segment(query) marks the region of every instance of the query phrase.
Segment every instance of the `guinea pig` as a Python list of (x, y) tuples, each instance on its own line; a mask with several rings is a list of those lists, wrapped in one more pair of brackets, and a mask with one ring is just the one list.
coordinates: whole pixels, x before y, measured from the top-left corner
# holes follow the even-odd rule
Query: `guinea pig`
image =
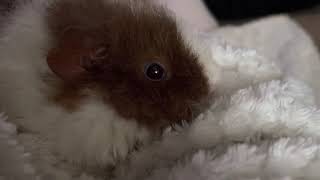
[(29, 139), (26, 134), (33, 134), (29, 146), (39, 146), (41, 152), (50, 152), (56, 158), (79, 164), (103, 166), (113, 164), (125, 158), (138, 144), (147, 142), (168, 126), (193, 119), (195, 114), (194, 108), (208, 97), (210, 91), (208, 80), (198, 56), (193, 50), (188, 43), (175, 17), (163, 7), (147, 1), (133, 0), (125, 0), (119, 1), (105, 0), (34, 0), (20, 3), (6, 20), (0, 34), (0, 106), (8, 115), (10, 120), (18, 126), (19, 136)]

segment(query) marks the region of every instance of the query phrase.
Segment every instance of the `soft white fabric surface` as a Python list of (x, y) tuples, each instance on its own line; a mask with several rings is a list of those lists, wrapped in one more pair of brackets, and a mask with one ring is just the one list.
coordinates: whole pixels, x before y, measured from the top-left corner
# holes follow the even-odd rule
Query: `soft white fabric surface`
[[(167, 130), (161, 139), (131, 155), (129, 159), (118, 166), (112, 179), (123, 180), (217, 180), (294, 180), (303, 179), (312, 180), (320, 179), (320, 150), (319, 138), (320, 134), (320, 112), (318, 106), (320, 94), (320, 86), (317, 81), (320, 69), (319, 54), (309, 36), (294, 22), (286, 16), (278, 16), (258, 20), (242, 26), (226, 27), (218, 28), (208, 34), (197, 34), (197, 40), (190, 40), (195, 50), (199, 55), (216, 93), (211, 106), (200, 115), (193, 123)], [(30, 154), (17, 142), (15, 126), (6, 122), (6, 118), (1, 115), (0, 126), (0, 180), (14, 177), (14, 179), (51, 179), (40, 175), (29, 160)], [(71, 179), (72, 175), (61, 171), (60, 179)], [(84, 175), (73, 179), (101, 179)]]
[(320, 64), (318, 51), (310, 38), (299, 25), (286, 16), (275, 16), (258, 20), (242, 26), (226, 27), (218, 28), (204, 38), (211, 48), (200, 52), (212, 55), (211, 62), (204, 60), (204, 64), (208, 66), (212, 63), (219, 67), (214, 80), (218, 94), (212, 106), (191, 124), (168, 131), (161, 140), (133, 155), (130, 161), (125, 163), (118, 171), (118, 179), (179, 180), (227, 180), (231, 179), (244, 180), (291, 180), (306, 179), (311, 180), (320, 178), (319, 141), (320, 129), (320, 112), (318, 107), (319, 87), (318, 80)]

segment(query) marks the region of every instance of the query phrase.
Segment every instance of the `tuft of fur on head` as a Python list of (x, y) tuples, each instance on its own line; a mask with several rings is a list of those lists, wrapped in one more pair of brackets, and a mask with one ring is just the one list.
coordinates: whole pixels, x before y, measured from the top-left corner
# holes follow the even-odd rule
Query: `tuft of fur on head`
[[(52, 63), (53, 71), (66, 80), (56, 97), (57, 102), (68, 106), (75, 107), (85, 95), (76, 95), (77, 93), (81, 94), (82, 90), (87, 88), (92, 89), (104, 99), (105, 103), (109, 105), (124, 118), (134, 120), (149, 127), (163, 127), (185, 120), (191, 120), (193, 116), (193, 106), (199, 103), (208, 95), (209, 89), (207, 80), (196, 56), (185, 42), (174, 18), (169, 15), (165, 9), (146, 3), (119, 3), (97, 0), (93, 1), (85, 0), (76, 1), (66, 0), (55, 3), (50, 9), (48, 19), (49, 27), (56, 43), (53, 49), (48, 53), (48, 61)], [(144, 65), (153, 62), (161, 63), (167, 71), (167, 79), (157, 82), (151, 81), (144, 76)], [(90, 59), (90, 55), (103, 48), (102, 58), (97, 61)], [(69, 73), (70, 69), (74, 70), (73, 74)]]

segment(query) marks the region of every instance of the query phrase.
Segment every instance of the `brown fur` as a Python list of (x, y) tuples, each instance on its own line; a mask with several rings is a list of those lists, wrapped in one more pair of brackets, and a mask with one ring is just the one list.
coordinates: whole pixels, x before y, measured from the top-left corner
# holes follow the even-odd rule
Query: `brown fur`
[[(65, 80), (65, 84), (56, 95), (59, 104), (69, 104), (70, 100), (78, 103), (80, 98), (85, 97), (70, 95), (80, 90), (93, 86), (97, 93), (122, 116), (128, 119), (134, 119), (141, 123), (150, 127), (162, 127), (185, 120), (192, 120), (193, 107), (208, 95), (208, 83), (198, 62), (197, 57), (184, 42), (174, 19), (168, 15), (164, 9), (144, 3), (132, 4), (130, 8), (128, 4), (103, 4), (101, 0), (66, 0), (56, 3), (49, 11), (48, 22), (56, 43), (55, 48), (48, 53), (48, 63), (56, 74)], [(156, 62), (163, 64), (167, 71), (167, 79), (162, 81), (150, 81), (145, 77), (143, 72), (145, 63)], [(90, 54), (100, 47), (107, 48), (102, 57), (98, 60), (90, 58)], [(69, 74), (72, 69), (76, 69), (73, 74)], [(60, 70), (69, 67), (70, 71)]]

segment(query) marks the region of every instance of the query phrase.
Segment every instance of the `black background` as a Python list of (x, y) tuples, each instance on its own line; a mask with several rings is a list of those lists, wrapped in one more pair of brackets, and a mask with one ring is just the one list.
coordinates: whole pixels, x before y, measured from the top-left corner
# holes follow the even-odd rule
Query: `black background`
[(320, 0), (204, 0), (207, 5), (209, 9), (218, 19), (227, 20), (236, 20), (245, 18), (249, 18), (262, 16), (272, 14), (286, 12), (291, 12), (293, 11), (311, 7), (315, 5), (320, 4)]

